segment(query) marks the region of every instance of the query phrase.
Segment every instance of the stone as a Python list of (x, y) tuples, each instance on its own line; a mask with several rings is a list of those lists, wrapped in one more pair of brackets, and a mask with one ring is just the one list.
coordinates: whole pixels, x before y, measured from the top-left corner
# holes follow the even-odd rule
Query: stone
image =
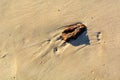
[(66, 41), (67, 42), (71, 40), (73, 40), (77, 39), (77, 37), (83, 33), (85, 30), (86, 32), (87, 27), (83, 24), (81, 23), (77, 23), (75, 24), (74, 24), (66, 26), (66, 27), (62, 33), (61, 36), (62, 40)]

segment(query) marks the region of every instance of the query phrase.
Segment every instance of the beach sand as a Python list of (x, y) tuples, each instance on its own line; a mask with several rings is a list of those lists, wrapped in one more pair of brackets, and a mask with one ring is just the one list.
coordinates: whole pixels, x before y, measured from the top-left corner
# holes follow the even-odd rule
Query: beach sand
[[(0, 0), (0, 72), (0, 80), (120, 80), (120, 21), (120, 0)], [(80, 22), (87, 26), (87, 31), (85, 32), (75, 40), (69, 43), (65, 43), (64, 41), (59, 39), (59, 37), (64, 29), (66, 25), (75, 24), (73, 23)]]

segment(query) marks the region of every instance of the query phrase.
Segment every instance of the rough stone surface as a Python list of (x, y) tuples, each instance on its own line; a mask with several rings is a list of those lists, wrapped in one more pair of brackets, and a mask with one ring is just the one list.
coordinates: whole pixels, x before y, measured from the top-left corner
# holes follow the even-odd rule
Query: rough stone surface
[(76, 23), (76, 24), (66, 26), (66, 27), (62, 33), (61, 36), (62, 40), (66, 41), (67, 42), (71, 40), (71, 39), (75, 39), (81, 34), (85, 31), (86, 31), (86, 26), (84, 24), (80, 23)]

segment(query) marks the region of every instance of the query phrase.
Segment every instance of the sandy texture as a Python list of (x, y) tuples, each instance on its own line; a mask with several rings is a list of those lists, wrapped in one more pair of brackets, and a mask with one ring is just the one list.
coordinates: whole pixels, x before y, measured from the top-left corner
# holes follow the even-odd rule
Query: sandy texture
[[(120, 22), (120, 0), (0, 0), (0, 72), (0, 80), (120, 80)], [(84, 23), (87, 27), (87, 31), (85, 32), (76, 40), (69, 43), (64, 43), (64, 41), (59, 40), (59, 36), (64, 29), (64, 26), (75, 23), (80, 22)]]

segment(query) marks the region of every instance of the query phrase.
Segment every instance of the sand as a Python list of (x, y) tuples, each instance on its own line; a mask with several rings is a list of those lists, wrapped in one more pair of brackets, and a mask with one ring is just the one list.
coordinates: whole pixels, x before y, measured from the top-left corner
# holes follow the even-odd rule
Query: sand
[[(120, 0), (0, 0), (0, 72), (0, 80), (120, 80), (120, 41), (120, 13)], [(87, 31), (85, 32), (74, 41), (69, 43), (65, 43), (61, 40), (58, 39), (64, 29), (64, 26), (76, 23), (77, 22), (81, 22), (87, 26)]]

